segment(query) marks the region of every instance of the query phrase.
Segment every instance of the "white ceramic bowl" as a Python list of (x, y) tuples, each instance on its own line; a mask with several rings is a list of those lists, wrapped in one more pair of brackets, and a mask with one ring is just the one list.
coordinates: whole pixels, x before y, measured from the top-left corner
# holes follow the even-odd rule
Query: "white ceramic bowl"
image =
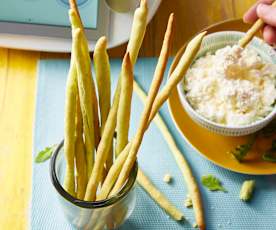
[[(189, 103), (186, 98), (183, 85), (185, 81), (181, 81), (177, 87), (181, 102), (185, 110), (188, 114), (195, 122), (213, 132), (226, 136), (241, 136), (250, 134), (255, 132), (261, 129), (265, 126), (275, 117), (276, 113), (276, 105), (271, 113), (269, 113), (266, 117), (251, 124), (242, 126), (229, 126), (216, 123), (207, 119), (195, 111)], [(196, 57), (197, 58), (204, 56), (208, 52), (212, 52), (216, 50), (224, 47), (228, 45), (232, 45), (237, 44), (239, 40), (245, 34), (241, 32), (231, 31), (225, 31), (223, 32), (218, 32), (207, 35), (204, 39), (200, 50)], [(268, 62), (275, 63), (276, 65), (276, 52), (272, 47), (268, 45), (262, 40), (258, 38), (254, 38), (249, 45), (249, 46), (257, 51), (262, 58)]]

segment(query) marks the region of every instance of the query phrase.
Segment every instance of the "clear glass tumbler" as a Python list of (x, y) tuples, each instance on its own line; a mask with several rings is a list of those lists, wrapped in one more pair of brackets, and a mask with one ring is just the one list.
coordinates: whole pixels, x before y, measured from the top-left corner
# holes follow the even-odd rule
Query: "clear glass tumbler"
[(91, 202), (80, 200), (72, 196), (64, 190), (62, 185), (63, 183), (66, 165), (63, 148), (63, 141), (55, 151), (51, 159), (50, 166), (50, 174), (53, 185), (57, 193), (63, 211), (68, 221), (78, 229), (113, 229), (117, 228), (127, 220), (133, 211), (136, 203), (136, 198), (135, 185), (138, 167), (136, 163), (133, 169), (128, 180), (117, 194), (114, 196), (104, 200)]

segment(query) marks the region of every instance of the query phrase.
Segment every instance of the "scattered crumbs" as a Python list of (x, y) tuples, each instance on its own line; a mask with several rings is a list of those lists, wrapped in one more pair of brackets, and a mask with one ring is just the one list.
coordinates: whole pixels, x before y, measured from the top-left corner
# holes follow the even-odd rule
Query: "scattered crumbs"
[(231, 225), (231, 221), (229, 219), (227, 222), (228, 225)]
[(211, 210), (214, 210), (215, 209), (214, 206), (211, 206)]
[(220, 224), (218, 224), (218, 227), (221, 228), (223, 226)]
[(170, 219), (170, 217), (171, 216), (167, 215), (167, 219)]
[(170, 184), (172, 180), (172, 176), (168, 173), (164, 175), (163, 180), (164, 182), (169, 184), (169, 182)]
[(198, 228), (198, 224), (196, 223), (194, 223), (193, 226), (193, 228)]
[(185, 207), (188, 208), (192, 208), (193, 206), (192, 200), (190, 194), (187, 194), (186, 198), (184, 202)]

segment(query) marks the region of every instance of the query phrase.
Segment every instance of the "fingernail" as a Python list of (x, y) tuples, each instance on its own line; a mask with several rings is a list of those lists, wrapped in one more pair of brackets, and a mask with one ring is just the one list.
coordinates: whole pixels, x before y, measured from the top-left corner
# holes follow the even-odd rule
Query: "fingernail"
[(265, 14), (265, 12), (268, 7), (266, 4), (264, 4), (260, 3), (257, 7), (257, 15), (259, 16)]

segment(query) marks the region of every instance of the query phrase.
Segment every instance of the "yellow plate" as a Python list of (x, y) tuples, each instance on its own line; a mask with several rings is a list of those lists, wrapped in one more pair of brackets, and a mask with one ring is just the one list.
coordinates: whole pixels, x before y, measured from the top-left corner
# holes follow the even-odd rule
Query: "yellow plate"
[[(265, 162), (261, 158), (261, 153), (268, 148), (269, 148), (271, 140), (264, 140), (258, 139), (257, 143), (249, 154), (244, 163), (238, 163), (228, 152), (240, 144), (245, 143), (248, 137), (227, 137), (212, 133), (206, 129), (201, 127), (194, 122), (192, 120), (186, 113), (181, 104), (177, 89), (174, 89), (168, 101), (170, 113), (175, 124), (179, 131), (189, 144), (206, 158), (215, 164), (224, 168), (240, 173), (256, 175), (265, 175), (276, 174), (276, 163)], [(249, 25), (245, 25), (241, 20), (230, 20), (219, 23), (207, 28), (208, 33), (226, 30), (246, 31)], [(177, 54), (171, 66), (170, 73), (173, 71), (186, 47), (184, 45)]]

